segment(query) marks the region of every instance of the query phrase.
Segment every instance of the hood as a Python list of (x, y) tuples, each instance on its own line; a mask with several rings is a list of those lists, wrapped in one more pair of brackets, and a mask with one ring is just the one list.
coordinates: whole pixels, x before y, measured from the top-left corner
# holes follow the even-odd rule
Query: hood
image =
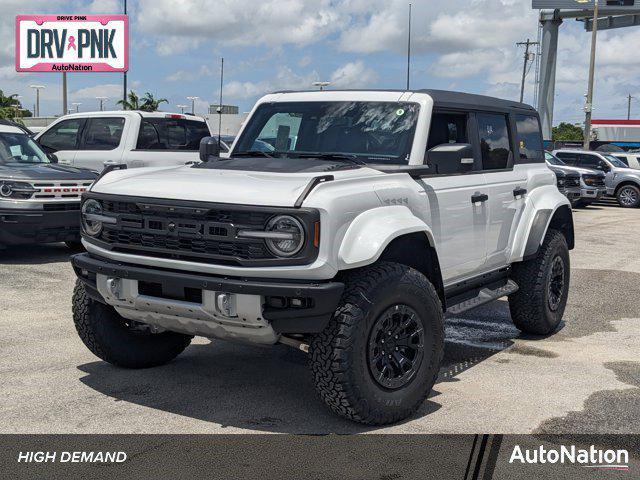
[(117, 195), (234, 204), (287, 207), (292, 207), (313, 178), (330, 174), (334, 176), (335, 180), (385, 174), (369, 168), (361, 168), (328, 172), (303, 172), (291, 173), (230, 170), (215, 168), (193, 168), (193, 166), (177, 166), (179, 167), (140, 168), (110, 172), (92, 186), (91, 192)]
[(567, 173), (571, 172), (581, 174), (598, 174), (604, 176), (604, 173), (599, 170), (577, 167), (566, 165), (559, 166), (557, 165), (547, 164), (549, 168), (555, 171), (561, 171)]
[(14, 163), (10, 164), (0, 165), (0, 178), (5, 179), (29, 181), (46, 181), (69, 180), (95, 180), (98, 175), (87, 169), (83, 169), (55, 164), (24, 164)]

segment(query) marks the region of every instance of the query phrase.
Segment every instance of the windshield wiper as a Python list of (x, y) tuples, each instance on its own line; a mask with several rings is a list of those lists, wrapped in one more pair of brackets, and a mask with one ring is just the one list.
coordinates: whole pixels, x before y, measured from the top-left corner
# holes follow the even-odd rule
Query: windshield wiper
[(251, 151), (238, 152), (234, 152), (231, 157), (252, 157), (261, 156), (269, 158), (275, 158), (269, 152), (254, 150), (249, 150)]
[(335, 152), (287, 152), (292, 155), (301, 158), (312, 158), (322, 160), (330, 160), (346, 161), (359, 166), (367, 165), (365, 161), (360, 160), (357, 155)]

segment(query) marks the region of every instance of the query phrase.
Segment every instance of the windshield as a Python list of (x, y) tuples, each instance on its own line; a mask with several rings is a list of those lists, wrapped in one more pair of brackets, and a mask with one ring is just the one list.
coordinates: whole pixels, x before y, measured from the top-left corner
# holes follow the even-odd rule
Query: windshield
[[(369, 163), (408, 164), (420, 106), (414, 103), (386, 102), (276, 102), (259, 106), (237, 143), (232, 156), (239, 156), (256, 150), (269, 152), (271, 156), (294, 157), (298, 155), (313, 156), (347, 155)], [(272, 147), (268, 151), (265, 145)]]
[(552, 154), (548, 152), (545, 152), (545, 158), (547, 162), (553, 165), (560, 166), (566, 166), (566, 164), (561, 160)]
[(619, 168), (628, 168), (628, 165), (627, 165), (617, 157), (610, 155), (604, 155), (604, 156), (614, 167)]
[(46, 155), (36, 143), (27, 135), (23, 133), (6, 133), (0, 133), (0, 165), (21, 164), (34, 164), (51, 163)]

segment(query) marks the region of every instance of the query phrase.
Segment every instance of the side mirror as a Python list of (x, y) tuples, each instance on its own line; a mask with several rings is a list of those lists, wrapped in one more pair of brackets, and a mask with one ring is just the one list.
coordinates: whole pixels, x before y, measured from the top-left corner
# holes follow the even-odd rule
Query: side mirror
[(47, 156), (52, 164), (58, 164), (59, 162), (59, 160), (56, 154), (54, 153), (48, 153)]
[(199, 153), (200, 161), (205, 162), (211, 160), (211, 157), (219, 157), (220, 153), (221, 153), (220, 146), (218, 142), (218, 138), (208, 136), (210, 137), (203, 137), (200, 142)]
[(427, 153), (427, 162), (435, 174), (448, 174), (463, 173), (473, 169), (474, 161), (473, 149), (470, 144), (462, 143), (451, 143), (449, 144), (442, 144), (430, 149)]

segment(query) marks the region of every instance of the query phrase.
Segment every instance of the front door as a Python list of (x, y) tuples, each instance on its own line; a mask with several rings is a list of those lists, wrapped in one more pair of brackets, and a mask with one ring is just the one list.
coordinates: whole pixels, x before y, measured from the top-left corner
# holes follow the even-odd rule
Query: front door
[[(463, 173), (435, 173), (424, 177), (420, 181), (425, 190), (428, 201), (430, 219), (445, 285), (449, 285), (478, 274), (485, 263), (486, 255), (486, 238), (489, 215), (488, 205), (484, 197), (487, 193), (484, 175), (479, 170), (479, 158), (475, 158), (473, 170)], [(432, 116), (427, 150), (442, 144), (453, 143), (470, 143), (469, 133), (474, 125), (469, 114), (462, 112), (436, 112)], [(442, 170), (450, 172), (456, 170), (456, 166)]]
[(81, 134), (86, 120), (79, 118), (73, 118), (61, 121), (44, 131), (41, 135), (37, 136), (37, 141), (46, 153), (55, 153), (61, 165), (73, 165), (77, 151)]

